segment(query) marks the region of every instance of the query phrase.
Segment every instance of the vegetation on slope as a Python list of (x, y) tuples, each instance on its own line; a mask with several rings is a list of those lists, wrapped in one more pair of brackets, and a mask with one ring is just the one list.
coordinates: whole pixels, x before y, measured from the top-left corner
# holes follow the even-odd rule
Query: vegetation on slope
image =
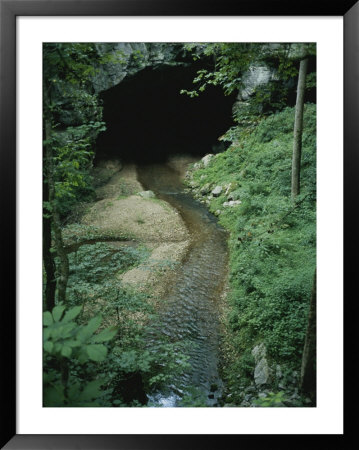
[[(227, 402), (238, 404), (243, 400), (243, 387), (249, 383), (253, 375), (254, 365), (251, 349), (260, 342), (264, 342), (270, 359), (281, 365), (284, 379), (290, 378), (293, 371), (300, 372), (311, 290), (316, 261), (316, 229), (315, 225), (316, 177), (316, 109), (314, 104), (305, 104), (301, 177), (301, 192), (295, 203), (291, 200), (291, 161), (293, 141), (294, 108), (286, 108), (261, 120), (250, 134), (236, 133), (236, 129), (231, 129), (230, 138), (235, 141), (226, 151), (213, 157), (207, 167), (202, 166), (191, 171), (188, 183), (202, 200), (207, 202), (211, 211), (219, 216), (219, 222), (230, 231), (229, 247), (230, 251), (230, 269), (228, 302), (230, 306), (226, 320), (226, 336), (224, 344), (224, 358), (223, 374), (230, 393)], [(222, 186), (222, 193), (217, 197), (208, 194), (217, 185)], [(240, 200), (240, 204), (233, 206), (222, 206), (229, 200)], [(272, 388), (278, 388), (279, 381), (274, 377)]]
[(182, 355), (180, 345), (163, 337), (157, 336), (156, 346), (148, 347), (148, 325), (152, 326), (156, 321), (155, 299), (145, 292), (140, 292), (123, 285), (118, 275), (137, 266), (149, 257), (148, 249), (140, 246), (136, 248), (113, 248), (108, 243), (98, 243), (83, 246), (69, 255), (70, 271), (67, 289), (67, 305), (58, 304), (52, 311), (45, 311), (44, 317), (44, 406), (145, 406), (148, 400), (146, 394), (174, 377), (187, 367), (186, 358)]

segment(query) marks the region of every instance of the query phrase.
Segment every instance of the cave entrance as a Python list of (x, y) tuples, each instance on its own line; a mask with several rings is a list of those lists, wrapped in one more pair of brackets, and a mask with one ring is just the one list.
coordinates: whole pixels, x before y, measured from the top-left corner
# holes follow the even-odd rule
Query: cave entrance
[(218, 139), (232, 124), (232, 108), (236, 95), (224, 96), (222, 88), (215, 86), (210, 86), (196, 98), (191, 98), (185, 94), (180, 94), (181, 89), (193, 90), (193, 80), (199, 67), (194, 65), (187, 66), (161, 66), (157, 68), (146, 68), (127, 78), (118, 85), (101, 94), (104, 110), (104, 119), (108, 129), (100, 135), (97, 141), (96, 160), (117, 157), (123, 161), (141, 164), (155, 162), (164, 162), (172, 154), (188, 154), (201, 156), (218, 151), (220, 146)]

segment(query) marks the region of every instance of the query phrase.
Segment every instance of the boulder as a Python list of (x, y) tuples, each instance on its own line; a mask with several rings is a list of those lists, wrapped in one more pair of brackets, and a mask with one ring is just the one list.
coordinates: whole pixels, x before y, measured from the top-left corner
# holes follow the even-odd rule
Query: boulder
[(225, 186), (225, 191), (224, 195), (227, 195), (230, 191), (232, 187), (232, 183), (230, 183)]
[(252, 349), (252, 354), (254, 358), (256, 363), (261, 359), (264, 357), (266, 357), (266, 348), (264, 343), (262, 341), (262, 343), (256, 346)]
[(209, 193), (211, 188), (210, 183), (206, 183), (201, 189), (200, 192), (202, 195), (205, 195)]
[(211, 160), (214, 156), (213, 154), (208, 154), (204, 156), (201, 160), (202, 162), (204, 167), (207, 167)]
[(247, 401), (242, 401), (240, 405), (242, 407), (250, 407), (251, 405), (252, 404)]
[(262, 358), (256, 365), (254, 372), (254, 379), (257, 386), (260, 385), (268, 384), (270, 381), (270, 371), (268, 363), (266, 358)]
[(154, 198), (156, 197), (153, 191), (149, 190), (147, 191), (143, 191), (138, 193), (138, 195), (145, 199)]
[(249, 393), (254, 393), (256, 392), (256, 388), (252, 385), (247, 387), (244, 390), (244, 392)]
[(236, 206), (242, 203), (241, 202), (240, 200), (231, 200), (227, 202), (225, 202), (223, 203), (223, 207), (231, 207)]
[(221, 194), (223, 189), (222, 186), (216, 186), (212, 191), (213, 198), (214, 197), (219, 197)]
[(240, 195), (238, 191), (239, 190), (236, 190), (231, 192), (228, 194), (228, 196), (226, 192), (225, 196), (226, 194), (227, 196), (227, 201), (237, 200), (240, 200)]
[(252, 348), (252, 354), (254, 358), (255, 362), (254, 379), (255, 383), (257, 386), (266, 384), (270, 383), (271, 379), (271, 373), (268, 362), (266, 356), (266, 348), (264, 342)]

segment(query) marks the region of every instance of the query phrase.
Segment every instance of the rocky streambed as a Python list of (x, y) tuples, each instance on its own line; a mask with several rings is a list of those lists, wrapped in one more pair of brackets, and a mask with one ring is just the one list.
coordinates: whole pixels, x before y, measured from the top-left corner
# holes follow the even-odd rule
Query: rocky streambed
[[(220, 324), (220, 304), (227, 273), (227, 233), (217, 224), (217, 218), (187, 192), (182, 182), (188, 165), (196, 159), (186, 156), (174, 158), (167, 163), (137, 166), (131, 165), (121, 166), (118, 162), (104, 161), (99, 169), (99, 176), (107, 171), (113, 172), (108, 181), (97, 189), (98, 200), (89, 208), (82, 220), (83, 225), (94, 227), (99, 235), (113, 236), (114, 245), (144, 245), (151, 253), (144, 264), (118, 275), (124, 283), (151, 294), (157, 303), (156, 308), (160, 317), (149, 331), (148, 346), (155, 351), (160, 338), (164, 336), (178, 347), (182, 357), (188, 358), (188, 370), (159, 392), (148, 392), (149, 406), (178, 406), (182, 397), (187, 393), (194, 394), (203, 406), (217, 406), (222, 393), (222, 383), (218, 371)], [(121, 242), (120, 236), (126, 236), (126, 242)]]

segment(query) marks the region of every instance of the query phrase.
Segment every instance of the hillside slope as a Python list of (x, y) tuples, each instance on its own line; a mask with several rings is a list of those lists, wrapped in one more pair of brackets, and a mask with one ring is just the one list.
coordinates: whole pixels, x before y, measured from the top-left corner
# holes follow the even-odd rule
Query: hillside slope
[(291, 200), (290, 194), (294, 115), (294, 108), (287, 108), (262, 120), (251, 133), (238, 133), (236, 129), (231, 130), (232, 145), (223, 153), (205, 157), (200, 163), (193, 166), (187, 175), (187, 183), (196, 198), (208, 205), (209, 209), (219, 217), (219, 222), (230, 231), (230, 268), (228, 296), (228, 312), (224, 320), (223, 359), (223, 375), (228, 389), (226, 403), (235, 406), (250, 406), (257, 397), (271, 399), (269, 392), (277, 392), (273, 398), (288, 400), (284, 405), (299, 406), (304, 403), (297, 390), (307, 321), (310, 296), (316, 262), (316, 111), (313, 104), (305, 104), (301, 177), (301, 192), (295, 205)]

